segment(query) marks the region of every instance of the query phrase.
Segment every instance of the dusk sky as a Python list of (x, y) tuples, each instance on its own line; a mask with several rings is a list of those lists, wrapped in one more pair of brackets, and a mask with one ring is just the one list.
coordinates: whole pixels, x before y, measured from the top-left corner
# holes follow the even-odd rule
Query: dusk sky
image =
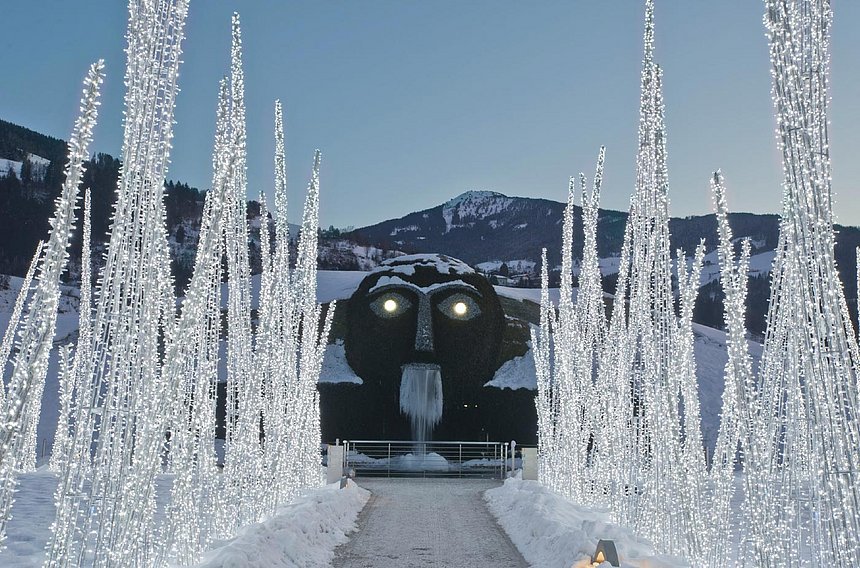
[[(495, 190), (509, 195), (565, 199), (568, 176), (584, 171), (591, 176), (599, 145), (608, 146), (602, 207), (625, 210), (633, 187), (644, 3), (634, 0), (533, 2), (493, 1), (400, 1), (298, 2), (283, 0), (192, 0), (184, 49), (170, 178), (209, 188), (217, 83), (229, 66), (230, 14), (237, 9), (242, 16), (245, 58), (250, 198), (264, 190), (273, 200), (273, 100), (283, 99), (285, 113), (291, 221), (298, 219), (315, 147), (322, 149), (321, 224), (361, 226), (434, 206), (468, 189)], [(763, 3), (755, 0), (658, 0), (656, 8), (656, 58), (663, 68), (667, 112), (671, 214), (677, 216), (711, 213), (708, 176), (717, 167), (725, 172), (732, 211), (780, 212), (780, 157), (776, 147), (766, 39), (762, 23)], [(77, 111), (81, 80), (90, 62), (104, 57), (108, 74), (94, 150), (120, 155), (126, 4), (115, 0), (35, 0), (3, 3), (4, 27), (0, 42), (5, 64), (0, 90), (0, 118), (67, 140)], [(831, 140), (837, 222), (860, 226), (860, 2), (835, 0), (832, 55)]]

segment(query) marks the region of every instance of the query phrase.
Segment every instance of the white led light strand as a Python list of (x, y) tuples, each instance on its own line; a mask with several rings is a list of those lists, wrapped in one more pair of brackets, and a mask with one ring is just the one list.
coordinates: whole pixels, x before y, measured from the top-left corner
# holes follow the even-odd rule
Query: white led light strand
[(51, 232), (44, 246), (36, 278), (36, 288), (29, 302), (26, 317), (21, 325), (12, 374), (8, 386), (0, 429), (0, 540), (4, 539), (16, 481), (16, 468), (33, 469), (35, 465), (36, 431), (50, 352), (53, 344), (60, 290), (60, 277), (66, 266), (68, 258), (68, 247), (74, 223), (74, 212), (94, 127), (97, 121), (100, 86), (103, 80), (103, 60), (91, 65), (85, 78), (79, 114), (69, 141), (69, 153), (64, 182), (55, 204), (54, 217), (50, 220)]

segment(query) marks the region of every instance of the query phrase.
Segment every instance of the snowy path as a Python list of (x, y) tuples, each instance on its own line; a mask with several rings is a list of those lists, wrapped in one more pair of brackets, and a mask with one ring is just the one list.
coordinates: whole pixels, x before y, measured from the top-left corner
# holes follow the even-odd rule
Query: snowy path
[(482, 480), (422, 479), (391, 479), (377, 480), (361, 479), (357, 483), (373, 493), (358, 519), (359, 531), (353, 534), (349, 542), (336, 550), (333, 568), (370, 568), (383, 567), (414, 568), (435, 566), (464, 567), (524, 568), (528, 565), (489, 511), (483, 498), (483, 491), (499, 486), (499, 482)]

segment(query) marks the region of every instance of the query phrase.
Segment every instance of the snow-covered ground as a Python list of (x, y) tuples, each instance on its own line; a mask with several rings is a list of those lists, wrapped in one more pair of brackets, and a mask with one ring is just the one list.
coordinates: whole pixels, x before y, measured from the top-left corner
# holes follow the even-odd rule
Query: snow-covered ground
[[(26, 159), (30, 162), (32, 169), (32, 176), (36, 179), (43, 179), (50, 164), (50, 160), (34, 154), (28, 154)], [(8, 175), (10, 169), (16, 176), (21, 177), (23, 162), (11, 160), (4, 158), (0, 158), (0, 177)]]
[(581, 568), (592, 567), (591, 556), (595, 551), (599, 539), (609, 539), (615, 542), (622, 568), (679, 568), (690, 566), (681, 559), (657, 555), (650, 544), (634, 535), (630, 530), (610, 522), (605, 512), (577, 506), (535, 481), (524, 481), (518, 478), (508, 478), (503, 486), (487, 490), (485, 496), (488, 507), (527, 562), (537, 568)]
[(337, 546), (347, 542), (349, 534), (356, 530), (356, 519), (370, 497), (370, 492), (351, 481), (345, 489), (339, 489), (337, 483), (310, 492), (280, 509), (276, 515), (262, 522), (244, 527), (236, 537), (207, 553), (197, 568), (319, 568), (330, 566)]
[[(536, 265), (534, 261), (523, 259), (516, 259), (512, 260), (500, 260), (488, 261), (476, 264), (475, 268), (482, 272), (486, 273), (499, 270), (502, 264), (506, 264), (511, 274), (527, 274), (532, 273)], [(519, 225), (514, 228), (520, 228), (523, 227)]]
[[(703, 286), (720, 279), (720, 270), (718, 252), (715, 250), (704, 256), (702, 269), (700, 277), (700, 285)], [(755, 277), (767, 274), (771, 271), (774, 258), (776, 254), (775, 251), (768, 251), (751, 256), (748, 271), (749, 277)], [(687, 263), (688, 269), (692, 262), (692, 258), (688, 258)]]
[[(282, 507), (275, 516), (260, 523), (245, 527), (235, 538), (219, 544), (206, 554), (199, 568), (322, 568), (330, 565), (335, 547), (347, 541), (347, 534), (354, 530), (357, 516), (369, 498), (367, 491), (351, 483), (345, 490), (338, 490), (338, 483), (310, 491), (293, 502)], [(39, 471), (19, 476), (20, 484), (8, 529), (8, 537), (0, 554), (0, 565), (4, 568), (28, 568), (41, 567), (45, 558), (44, 548), (50, 536), (50, 527), (55, 515), (54, 494), (57, 483), (57, 476), (42, 466)], [(162, 522), (173, 476), (163, 475), (157, 479), (157, 503), (156, 522)]]
[(492, 380), (486, 383), (485, 386), (514, 389), (524, 388), (532, 390), (537, 390), (535, 365), (531, 342), (528, 342), (529, 350), (522, 356), (516, 357), (504, 363), (496, 372)]

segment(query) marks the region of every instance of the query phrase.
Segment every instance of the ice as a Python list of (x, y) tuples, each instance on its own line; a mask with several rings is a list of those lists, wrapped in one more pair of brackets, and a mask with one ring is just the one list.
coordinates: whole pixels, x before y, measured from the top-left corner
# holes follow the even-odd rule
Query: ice
[(418, 453), (426, 454), (423, 442), (428, 440), (433, 429), (441, 418), (443, 409), (443, 398), (440, 368), (436, 365), (410, 364), (403, 367), (400, 390), (400, 410), (410, 418), (413, 440), (419, 442)]

